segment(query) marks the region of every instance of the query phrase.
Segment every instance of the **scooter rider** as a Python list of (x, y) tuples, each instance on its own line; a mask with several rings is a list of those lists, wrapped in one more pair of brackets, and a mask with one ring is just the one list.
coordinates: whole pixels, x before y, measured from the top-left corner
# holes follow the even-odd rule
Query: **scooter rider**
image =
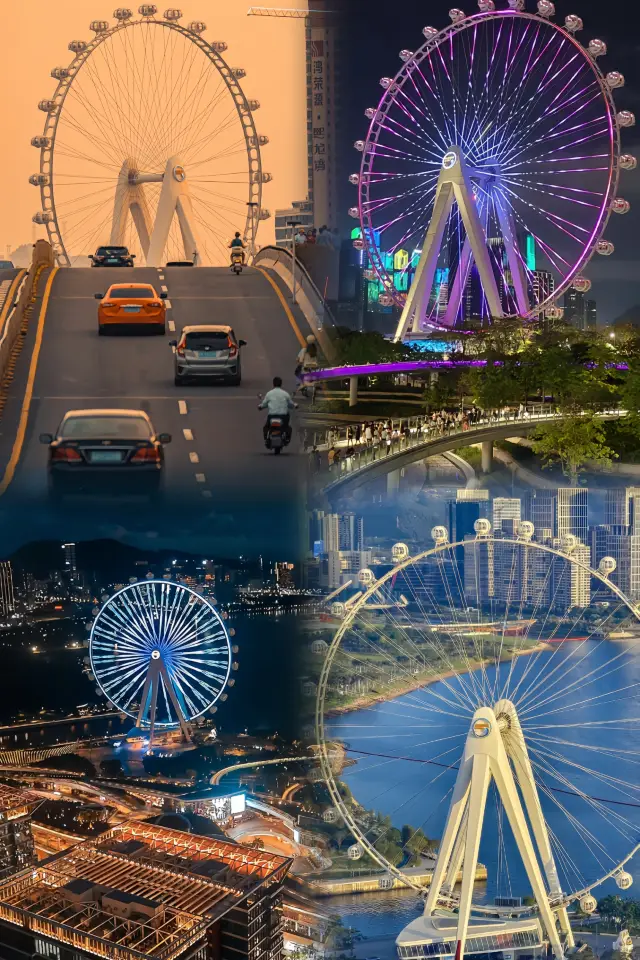
[(273, 382), (273, 388), (265, 396), (261, 402), (258, 409), (267, 409), (267, 419), (263, 429), (265, 443), (267, 443), (271, 418), (276, 416), (282, 420), (283, 430), (289, 443), (291, 438), (290, 415), (290, 410), (297, 408), (297, 405), (293, 400), (288, 392), (282, 389), (282, 378), (278, 377), (274, 377)]
[(296, 389), (296, 393), (303, 387), (303, 374), (312, 370), (318, 369), (318, 348), (316, 339), (314, 335), (309, 335), (306, 339), (306, 345), (298, 352), (297, 363), (295, 373), (298, 383)]
[(246, 246), (242, 239), (240, 232), (236, 232), (235, 236), (227, 247), (232, 251), (231, 255), (232, 261), (235, 253), (240, 253), (242, 257), (242, 263), (245, 264), (245, 252)]

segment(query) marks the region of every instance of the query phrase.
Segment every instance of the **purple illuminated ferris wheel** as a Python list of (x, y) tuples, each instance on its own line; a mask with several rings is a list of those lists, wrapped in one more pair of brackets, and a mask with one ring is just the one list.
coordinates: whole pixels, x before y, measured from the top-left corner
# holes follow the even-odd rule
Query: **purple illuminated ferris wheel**
[(536, 15), (524, 11), (524, 0), (509, 0), (507, 9), (497, 9), (493, 0), (478, 0), (479, 13), (468, 16), (458, 9), (449, 10), (451, 25), (442, 30), (425, 27), (426, 42), (417, 52), (401, 51), (403, 66), (395, 77), (380, 80), (384, 93), (377, 109), (365, 111), (371, 122), (367, 139), (354, 145), (362, 154), (361, 172), (349, 178), (359, 189), (359, 204), (349, 212), (361, 222), (362, 238), (353, 242), (366, 252), (381, 285), (380, 303), (403, 307), (395, 339), (432, 327), (456, 327), (473, 318), (483, 320), (556, 314), (555, 301), (571, 287), (585, 294), (592, 284), (581, 272), (595, 252), (608, 257), (615, 249), (603, 236), (611, 212), (627, 214), (630, 204), (617, 195), (619, 171), (636, 168), (636, 158), (620, 151), (620, 128), (635, 125), (633, 113), (615, 108), (612, 91), (625, 85), (619, 71), (602, 72), (597, 61), (608, 52), (604, 42), (593, 38), (585, 48), (575, 36), (584, 26), (579, 16), (567, 15), (563, 27), (549, 20), (556, 12), (551, 0), (539, 0)]

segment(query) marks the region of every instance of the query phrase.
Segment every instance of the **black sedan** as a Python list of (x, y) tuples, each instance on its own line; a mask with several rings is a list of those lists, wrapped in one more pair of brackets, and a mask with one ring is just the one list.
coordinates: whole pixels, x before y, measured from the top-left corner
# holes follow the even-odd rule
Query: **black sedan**
[(116, 495), (127, 492), (154, 495), (160, 491), (164, 465), (164, 446), (172, 441), (170, 434), (157, 434), (149, 417), (144, 411), (116, 409), (86, 409), (69, 411), (65, 414), (55, 435), (42, 434), (39, 441), (48, 446), (49, 489), (53, 496), (69, 493), (101, 493), (106, 489)]
[(100, 246), (93, 255), (89, 255), (92, 267), (134, 267), (135, 254), (130, 254), (128, 248), (124, 246), (112, 245), (107, 246)]

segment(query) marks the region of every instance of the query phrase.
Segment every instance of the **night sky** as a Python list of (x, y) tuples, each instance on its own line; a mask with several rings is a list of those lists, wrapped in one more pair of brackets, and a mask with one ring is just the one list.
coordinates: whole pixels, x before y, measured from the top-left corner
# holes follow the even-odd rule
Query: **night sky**
[[(340, 10), (344, 12), (341, 99), (343, 155), (342, 163), (347, 175), (359, 169), (360, 156), (352, 147), (353, 141), (365, 137), (368, 123), (363, 114), (367, 106), (376, 106), (382, 92), (378, 81), (383, 76), (393, 76), (402, 64), (397, 54), (404, 48), (415, 50), (423, 43), (422, 28), (428, 24), (441, 28), (449, 24), (448, 11), (455, 4), (446, 0), (429, 1), (408, 0), (396, 5), (389, 0), (339, 0)], [(585, 30), (577, 35), (584, 45), (595, 36), (607, 42), (609, 54), (598, 62), (605, 71), (617, 69), (625, 75), (626, 87), (615, 92), (616, 107), (635, 111), (638, 118), (638, 127), (623, 132), (623, 150), (640, 156), (640, 39), (629, 14), (632, 8), (629, 0), (612, 4), (597, 0), (557, 0), (555, 21), (561, 23), (569, 12), (577, 14), (584, 20)], [(631, 202), (633, 210), (625, 217), (614, 217), (605, 235), (617, 245), (614, 255), (607, 259), (599, 257), (585, 271), (594, 284), (592, 296), (597, 300), (600, 324), (613, 321), (624, 311), (637, 304), (640, 319), (640, 168), (632, 173), (623, 172), (619, 194)], [(346, 185), (343, 202), (347, 206), (355, 201), (355, 189)], [(476, 0), (455, 3), (468, 13), (477, 12)], [(535, 0), (526, 0), (528, 10), (535, 13)], [(496, 7), (506, 7), (506, 0), (497, 0)]]

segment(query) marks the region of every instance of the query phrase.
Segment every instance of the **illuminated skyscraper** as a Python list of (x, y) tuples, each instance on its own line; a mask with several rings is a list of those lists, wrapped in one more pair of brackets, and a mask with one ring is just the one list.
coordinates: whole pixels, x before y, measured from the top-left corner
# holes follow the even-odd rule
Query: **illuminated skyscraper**
[(503, 521), (508, 520), (516, 521), (516, 525), (521, 520), (522, 504), (520, 499), (516, 498), (506, 498), (498, 497), (493, 499), (492, 506), (492, 523), (494, 532), (503, 530)]
[(588, 541), (588, 491), (585, 487), (581, 489), (573, 488), (559, 488), (556, 497), (555, 535), (562, 540), (568, 533), (574, 535), (585, 545)]

